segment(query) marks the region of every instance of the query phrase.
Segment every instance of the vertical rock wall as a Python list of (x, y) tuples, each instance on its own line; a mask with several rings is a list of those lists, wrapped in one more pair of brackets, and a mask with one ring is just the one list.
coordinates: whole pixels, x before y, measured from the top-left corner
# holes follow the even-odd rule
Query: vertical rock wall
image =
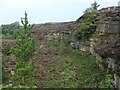
[(95, 53), (100, 56), (102, 57), (102, 63), (101, 63), (106, 71), (111, 74), (114, 78), (113, 85), (114, 83), (114, 86), (120, 90), (120, 7), (111, 7), (109, 8), (105, 8), (103, 9), (98, 12), (99, 14), (97, 19), (98, 19), (97, 23), (97, 27), (96, 31), (90, 39), (90, 49), (91, 53), (95, 54)]

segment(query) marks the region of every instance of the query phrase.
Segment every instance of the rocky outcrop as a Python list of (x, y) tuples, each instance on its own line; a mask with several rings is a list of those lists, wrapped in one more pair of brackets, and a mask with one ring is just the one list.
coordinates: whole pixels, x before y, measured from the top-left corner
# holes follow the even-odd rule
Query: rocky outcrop
[[(79, 43), (79, 50), (92, 53), (93, 54), (102, 58), (102, 61), (97, 61), (100, 68), (104, 69), (114, 77), (114, 81), (113, 84), (116, 88), (120, 89), (120, 7), (116, 6), (118, 7), (112, 7), (104, 8), (100, 10), (98, 10), (97, 15), (96, 21), (97, 25), (96, 30), (90, 38), (90, 39), (86, 41), (87, 40), (80, 40)], [(82, 22), (80, 21), (84, 19), (84, 15), (82, 16), (76, 20), (77, 23)]]
[(98, 11), (97, 22), (97, 27), (95, 32), (90, 39), (91, 46), (90, 49), (91, 47), (91, 52), (95, 54), (95, 53), (100, 56), (102, 57), (102, 63), (101, 63), (108, 73), (112, 73), (111, 74), (114, 78), (114, 82), (112, 83), (116, 86), (115, 87), (120, 89), (120, 7), (110, 7), (108, 8), (104, 8)]
[(105, 58), (111, 57), (112, 58), (120, 58), (120, 53), (119, 55), (120, 49), (120, 27), (119, 29), (120, 25), (120, 7), (108, 7), (110, 8), (106, 8), (102, 9), (98, 12), (99, 14), (97, 18), (98, 22), (97, 20), (97, 27), (95, 32), (91, 38), (90, 37), (91, 46), (92, 46), (94, 50), (92, 51), (94, 51), (102, 57)]

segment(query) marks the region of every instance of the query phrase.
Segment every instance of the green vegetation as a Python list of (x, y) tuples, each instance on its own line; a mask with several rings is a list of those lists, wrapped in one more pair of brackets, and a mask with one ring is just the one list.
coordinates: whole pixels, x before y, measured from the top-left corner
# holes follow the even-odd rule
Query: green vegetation
[(81, 39), (88, 39), (91, 35), (96, 29), (95, 19), (96, 15), (96, 11), (92, 11), (94, 12), (87, 13), (83, 16), (85, 17), (80, 23), (80, 28), (76, 33), (75, 35), (76, 39), (80, 40)]
[(11, 45), (9, 44), (5, 44), (1, 46), (5, 49), (1, 52), (5, 55), (10, 55), (11, 53)]
[(83, 16), (84, 18), (80, 21), (80, 25), (79, 29), (76, 33), (75, 35), (76, 39), (80, 40), (81, 39), (88, 39), (96, 29), (96, 15), (97, 11), (96, 11), (99, 6), (99, 4), (98, 6), (96, 1), (92, 4), (90, 5), (93, 6), (85, 10), (85, 12)]
[(14, 22), (14, 23), (3, 25), (1, 25), (2, 31), (2, 38), (5, 39), (15, 39), (17, 30), (21, 27), (20, 26), (19, 22)]
[(31, 81), (32, 81), (32, 77), (35, 66), (31, 61), (30, 63), (31, 56), (34, 54), (35, 50), (35, 42), (31, 35), (32, 30), (33, 26), (34, 25), (30, 25), (28, 21), (27, 14), (25, 11), (25, 18), (21, 18), (21, 22), (23, 25), (24, 26), (20, 29), (18, 34), (16, 38), (16, 42), (18, 46), (18, 48), (14, 48), (12, 52), (13, 52), (13, 54), (16, 58), (16, 63), (17, 61), (15, 69), (15, 74), (13, 75), (13, 79), (15, 80), (14, 84), (17, 85), (22, 85), (29, 86), (33, 85)]
[[(41, 66), (40, 69), (41, 70), (42, 68), (42, 73), (39, 73), (39, 75), (33, 79), (28, 79), (28, 77), (32, 77), (31, 74), (32, 76), (31, 70), (33, 73), (34, 68), (28, 63), (26, 63), (30, 61), (24, 61), (24, 59), (19, 60), (18, 65), (17, 63), (15, 74), (13, 79), (12, 79), (9, 77), (6, 78), (10, 80), (13, 82), (14, 80), (14, 84), (9, 84), (6, 86), (3, 85), (4, 88), (10, 87), (14, 88), (18, 87), (18, 88), (22, 87), (27, 88), (29, 87), (34, 88), (34, 84), (30, 81), (36, 81), (33, 83), (35, 83), (37, 87), (58, 88), (76, 88), (97, 87), (104, 87), (108, 88), (111, 83), (109, 82), (109, 78), (104, 78), (106, 77), (106, 73), (105, 71), (100, 69), (96, 63), (96, 57), (88, 53), (83, 53), (79, 51), (77, 51), (73, 49), (66, 43), (61, 42), (57, 41), (48, 41), (50, 42), (45, 42), (45, 44), (43, 44), (44, 50), (41, 50), (39, 55), (41, 55), (45, 56), (46, 60), (48, 58), (50, 58), (50, 61), (46, 62), (46, 61), (39, 60), (34, 63), (35, 64), (39, 66), (39, 65), (43, 65), (45, 69), (44, 70)], [(21, 77), (26, 77), (24, 78), (26, 79), (21, 82)], [(49, 56), (54, 56), (54, 58), (53, 59)], [(106, 83), (106, 86), (103, 85)], [(35, 75), (38, 73), (34, 73)], [(18, 85), (20, 84), (21, 86)], [(19, 63), (20, 61), (20, 65)], [(18, 77), (19, 75), (20, 77)], [(57, 59), (54, 59), (55, 58)], [(31, 82), (28, 82), (29, 81)]]
[[(51, 45), (49, 42), (49, 46), (46, 47), (50, 48), (49, 47), (57, 49), (60, 49), (59, 45), (60, 46), (62, 46), (61, 49), (62, 50), (57, 52), (61, 52), (57, 55), (60, 55), (60, 58), (58, 58), (59, 60), (54, 61), (54, 64), (50, 65), (46, 65), (46, 67), (49, 73), (49, 75), (53, 75), (55, 77), (46, 78), (44, 81), (43, 87), (53, 88), (51, 87), (58, 88), (75, 88), (80, 87), (78, 88), (93, 87), (100, 87), (104, 84), (99, 85), (99, 83), (104, 82), (106, 81), (102, 81), (106, 75), (106, 73), (105, 71), (100, 69), (96, 63), (96, 57), (88, 53), (84, 53), (74, 50), (69, 46), (65, 46), (67, 45), (64, 43), (54, 42), (53, 41)], [(69, 51), (67, 54), (67, 52), (64, 54), (65, 51)]]
[[(10, 80), (8, 81), (11, 81), (12, 84), (6, 85), (4, 86), (3, 84), (3, 88), (10, 87), (8, 88), (12, 87), (15, 88), (19, 87), (23, 88), (34, 87), (33, 74), (35, 68), (35, 64), (34, 63), (30, 61), (31, 57), (34, 55), (35, 49), (35, 42), (33, 38), (31, 33), (32, 31), (33, 25), (30, 25), (28, 21), (27, 14), (25, 11), (25, 18), (22, 18), (21, 21), (23, 25), (23, 27), (22, 27), (18, 30), (18, 34), (16, 38), (16, 46), (18, 47), (10, 49), (10, 46), (7, 45), (5, 48), (5, 50), (3, 54), (5, 53), (5, 54), (9, 55), (9, 51), (11, 51), (12, 56), (16, 59), (16, 62), (15, 69), (11, 71), (12, 75), (12, 76), (9, 77)], [(8, 77), (4, 77), (4, 79), (6, 78)], [(2, 73), (5, 74), (5, 72)], [(11, 82), (7, 82), (9, 83)]]
[(114, 88), (113, 83), (112, 85), (113, 79), (113, 78), (111, 74), (107, 74), (104, 79), (100, 84), (99, 82), (99, 88)]
[(22, 85), (17, 86), (13, 86), (13, 84), (8, 84), (10, 85), (0, 85), (0, 90), (2, 89), (2, 90), (6, 89), (4, 90), (36, 90), (36, 86), (30, 86), (32, 87), (28, 86), (30, 87), (26, 86), (20, 86)]
[(17, 60), (20, 61), (20, 60), (23, 61), (29, 61), (32, 55), (34, 54), (35, 50), (35, 42), (33, 38), (32, 39), (32, 34), (31, 34), (33, 26), (34, 25), (30, 25), (28, 22), (27, 13), (25, 13), (25, 18), (22, 18), (21, 21), (23, 25), (24, 26), (20, 28), (18, 32), (18, 34), (16, 38), (16, 43), (18, 46), (18, 48), (15, 48), (13, 51), (13, 53)]
[[(100, 62), (101, 59), (89, 53), (83, 52), (80, 51), (75, 49), (70, 46), (71, 36), (74, 34), (70, 35), (62, 35), (57, 38), (63, 38), (63, 41), (58, 39), (58, 41), (56, 40), (45, 40), (44, 38), (46, 32), (41, 32), (44, 36), (40, 36), (44, 39), (35, 43), (35, 39), (33, 37), (32, 33), (33, 25), (30, 25), (28, 21), (27, 14), (25, 11), (25, 17), (20, 19), (23, 26), (19, 27), (15, 27), (15, 30), (11, 31), (4, 29), (8, 26), (2, 26), (4, 31), (3, 34), (6, 35), (8, 33), (12, 35), (16, 35), (15, 42), (16, 40), (16, 44), (14, 48), (10, 45), (9, 44), (4, 46), (3, 55), (3, 85), (0, 85), (0, 89), (4, 88), (9, 90), (9, 88), (22, 88), (22, 90), (40, 88), (82, 88), (109, 88), (113, 87), (111, 83), (112, 81), (112, 76), (107, 74), (104, 70), (100, 69), (97, 64), (96, 61)], [(80, 27), (75, 36), (76, 36), (77, 39), (88, 39), (94, 32), (96, 28), (95, 17), (96, 19), (96, 11), (99, 5), (98, 6), (96, 2), (92, 4), (92, 7), (94, 8), (90, 8), (85, 11), (84, 17), (85, 18), (80, 21)], [(11, 70), (6, 71), (6, 68)], [(50, 24), (49, 22), (45, 25)], [(16, 34), (16, 29), (18, 29)], [(36, 39), (38, 40), (38, 36)], [(35, 54), (35, 58), (33, 57)], [(37, 52), (36, 50), (37, 47)]]

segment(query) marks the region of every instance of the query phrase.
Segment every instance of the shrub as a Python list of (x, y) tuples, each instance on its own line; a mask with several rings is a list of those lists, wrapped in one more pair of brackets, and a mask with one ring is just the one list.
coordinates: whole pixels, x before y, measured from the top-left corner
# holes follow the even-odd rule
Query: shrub
[(3, 49), (2, 53), (5, 55), (10, 55), (11, 53), (11, 45), (9, 44), (5, 44), (1, 46), (3, 47)]
[(96, 25), (95, 21), (96, 15), (96, 11), (93, 10), (93, 11), (85, 13), (84, 15), (84, 19), (82, 20), (81, 20), (79, 29), (76, 33), (75, 35), (76, 39), (80, 40), (81, 39), (88, 39), (91, 35), (96, 29)]
[(96, 21), (97, 9), (100, 5), (95, 1), (92, 5), (91, 3), (91, 7), (85, 10), (83, 17), (80, 22), (80, 27), (78, 31), (77, 31), (75, 35), (76, 39), (79, 39), (77, 40), (82, 39), (88, 39), (91, 35), (96, 29)]

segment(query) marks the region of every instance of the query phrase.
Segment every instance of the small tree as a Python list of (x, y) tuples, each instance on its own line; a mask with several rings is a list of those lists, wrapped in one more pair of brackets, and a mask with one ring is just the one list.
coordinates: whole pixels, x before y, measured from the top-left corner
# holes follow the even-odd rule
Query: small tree
[(16, 63), (17, 61), (16, 65), (14, 77), (13, 77), (15, 81), (14, 80), (16, 86), (17, 85), (25, 85), (29, 86), (33, 85), (32, 82), (31, 83), (33, 73), (35, 66), (34, 64), (29, 62), (29, 59), (30, 61), (32, 55), (34, 54), (35, 50), (35, 40), (33, 38), (31, 32), (32, 34), (32, 31), (33, 25), (30, 25), (28, 21), (27, 14), (25, 11), (25, 17), (23, 18), (21, 18), (21, 22), (23, 26), (22, 26), (18, 32), (16, 39), (17, 48), (13, 49), (13, 54), (16, 58)]
[(28, 21), (27, 14), (25, 11), (25, 18), (21, 18), (21, 22), (23, 26), (23, 28), (22, 26), (18, 32), (16, 39), (16, 43), (18, 47), (19, 48), (15, 48), (14, 51), (14, 55), (17, 59), (19, 61), (26, 61), (30, 60), (31, 56), (34, 54), (35, 50), (35, 42), (33, 38), (32, 37), (32, 33), (31, 35), (32, 31), (33, 25), (30, 25)]
[(98, 4), (95, 0), (94, 3), (91, 4), (92, 8), (96, 10), (97, 10), (100, 5), (101, 4)]

